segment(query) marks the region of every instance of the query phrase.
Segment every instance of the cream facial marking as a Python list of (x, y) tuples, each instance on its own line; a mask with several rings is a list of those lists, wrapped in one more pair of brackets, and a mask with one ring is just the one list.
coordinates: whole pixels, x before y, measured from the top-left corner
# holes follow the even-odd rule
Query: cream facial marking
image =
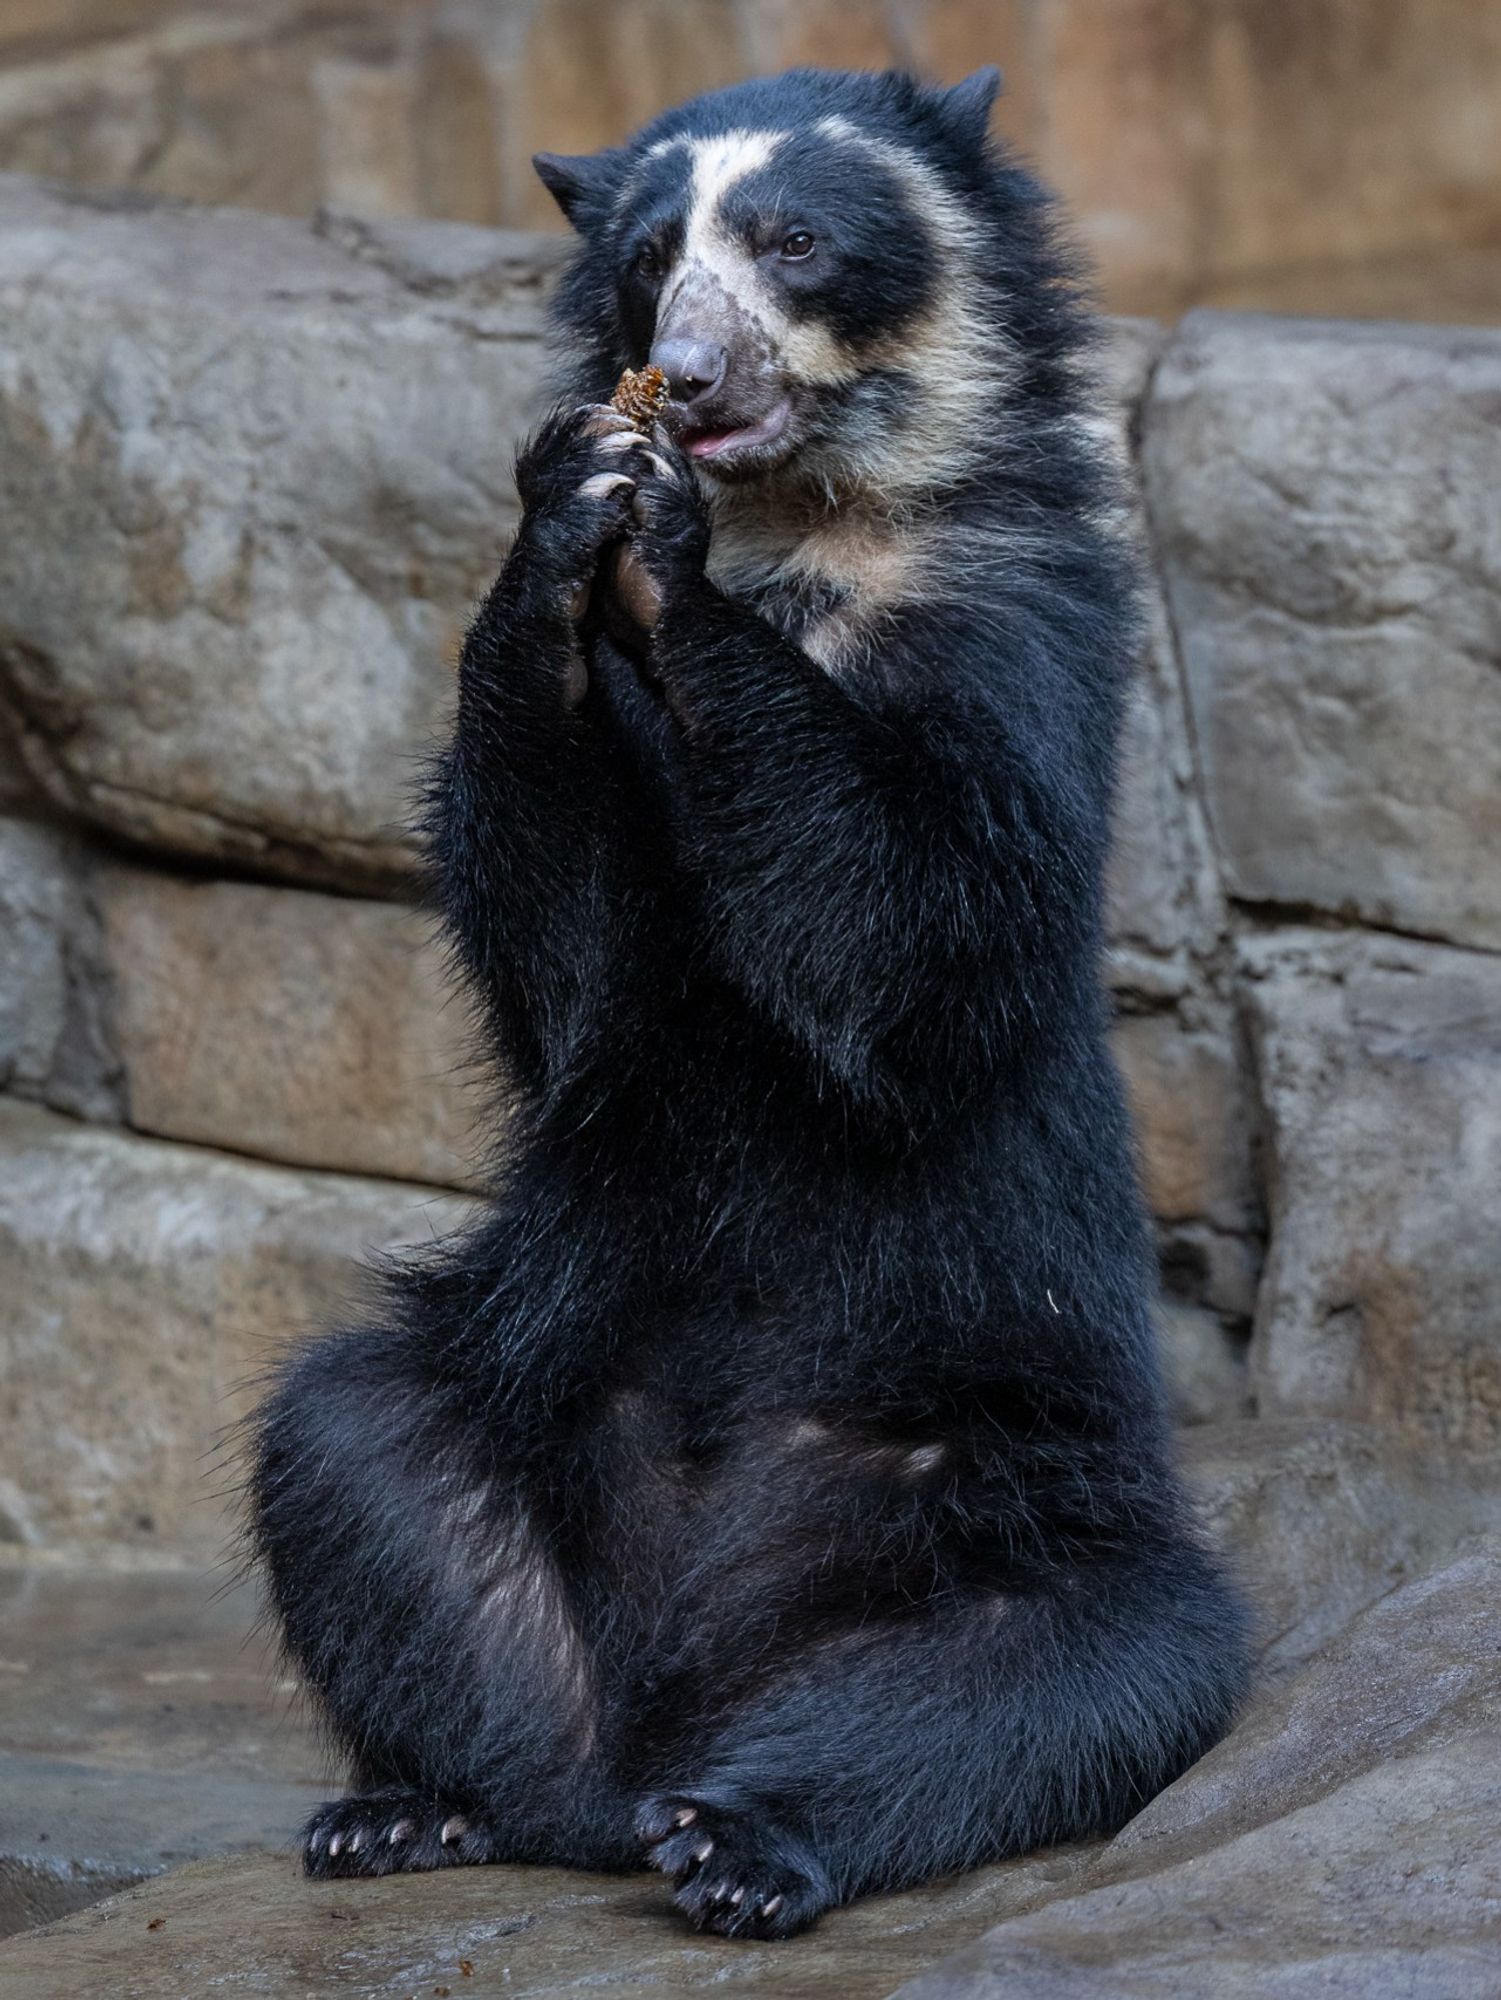
[(658, 307), (658, 329), (663, 327), (678, 296), (711, 278), (747, 317), (772, 336), (778, 354), (790, 375), (811, 385), (839, 383), (851, 379), (858, 369), (840, 342), (816, 321), (797, 323), (788, 318), (757, 274), (753, 260), (723, 226), (722, 198), (739, 181), (768, 164), (788, 134), (781, 131), (737, 132), (718, 138), (693, 141), (691, 195), (683, 251), (676, 282), (667, 289)]
[(661, 337), (679, 315), (686, 319), (701, 300), (717, 292), (728, 298), (740, 316), (767, 340), (790, 375), (808, 384), (846, 382), (858, 373), (854, 362), (829, 329), (812, 321), (800, 324), (786, 315), (744, 248), (724, 226), (722, 203), (730, 188), (771, 161), (788, 132), (727, 132), (721, 137), (688, 141), (692, 165), (688, 211), (678, 266), (656, 306), (656, 331)]
[(690, 196), (682, 256), (676, 282), (668, 287), (659, 305), (659, 325), (695, 268), (713, 275), (741, 309), (753, 315), (766, 304), (762, 289), (756, 284), (750, 260), (724, 227), (721, 211), (723, 196), (738, 182), (765, 166), (787, 134), (775, 131), (736, 131), (720, 136), (690, 142), (691, 175)]
[(909, 367), (923, 386), (914, 434), (888, 437), (862, 468), (873, 483), (896, 495), (904, 487), (903, 464), (921, 464), (928, 479), (959, 468), (974, 453), (974, 408), (1002, 406), (1010, 386), (1008, 357), (999, 351), (994, 329), (983, 319), (972, 278), (979, 239), (975, 225), (937, 172), (907, 148), (866, 132), (839, 115), (821, 119), (816, 129), (826, 138), (855, 147), (881, 162), (910, 192), (914, 206), (936, 239), (940, 252), (941, 276), (935, 303), (916, 323), (861, 357), (867, 366)]

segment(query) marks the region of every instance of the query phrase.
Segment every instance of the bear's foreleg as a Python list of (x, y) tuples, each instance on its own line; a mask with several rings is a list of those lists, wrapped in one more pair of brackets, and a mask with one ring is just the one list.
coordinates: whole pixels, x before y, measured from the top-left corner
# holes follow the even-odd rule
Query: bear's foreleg
[(608, 986), (622, 937), (620, 884), (611, 871), (631, 817), (615, 749), (598, 703), (586, 703), (590, 670), (583, 621), (601, 552), (622, 535), (633, 488), (630, 454), (637, 437), (623, 419), (604, 411), (557, 412), (542, 425), (518, 458), (517, 479), (525, 509), (512, 551), (469, 632), (461, 655), (455, 730), (429, 787), (425, 824), (440, 903), (450, 936), (488, 1011), (514, 1074), (535, 1087), (560, 1074)]

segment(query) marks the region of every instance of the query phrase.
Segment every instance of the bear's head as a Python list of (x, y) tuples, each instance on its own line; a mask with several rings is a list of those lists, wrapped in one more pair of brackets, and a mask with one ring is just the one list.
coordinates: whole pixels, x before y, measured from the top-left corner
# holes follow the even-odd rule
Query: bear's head
[(852, 483), (901, 487), (903, 465), (919, 464), (927, 480), (971, 450), (1011, 351), (989, 306), (987, 280), (996, 177), (985, 131), (1000, 76), (990, 68), (947, 90), (902, 75), (796, 71), (710, 93), (661, 116), (624, 147), (578, 157), (537, 154), (535, 168), (581, 237), (579, 253), (560, 290), (555, 318), (569, 347), (585, 356), (572, 387), (602, 398), (621, 368), (655, 362), (672, 387), (666, 424), (700, 469), (719, 483), (749, 483), (791, 467), (832, 494)]

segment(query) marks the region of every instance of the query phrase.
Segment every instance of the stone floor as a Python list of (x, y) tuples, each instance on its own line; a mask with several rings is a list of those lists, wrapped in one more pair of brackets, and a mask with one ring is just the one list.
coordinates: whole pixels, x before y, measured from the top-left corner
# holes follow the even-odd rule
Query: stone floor
[(1042, 1864), (1021, 1863), (920, 1892), (871, 1900), (830, 1916), (809, 1936), (779, 1945), (747, 1945), (695, 1934), (676, 1918), (654, 1877), (594, 1877), (544, 1869), (498, 1868), (333, 1885), (302, 1882), (289, 1858), (279, 1854), (195, 1864), (0, 1948), (0, 1994), (38, 2000), (129, 1994), (132, 2000), (179, 2000), (185, 1995), (276, 1996), (276, 2000), (345, 1994), (528, 2000), (603, 1992), (612, 2000), (709, 1990), (796, 2000), (883, 2000), (958, 1943), (973, 1941), (1006, 1913), (1024, 1878), (1036, 1877)]
[(262, 1641), (251, 1635), (256, 1609), (248, 1590), (200, 1566), (167, 1569), (69, 1567), (0, 1567), (0, 1936), (56, 1917), (185, 1860), (284, 1843), (323, 1788), (324, 1759)]
[[(1501, 1993), (1501, 1538), (1476, 1535), (1395, 1583), (1368, 1568), (1371, 1594), (1300, 1660), (1277, 1656), (1235, 1732), (1111, 1841), (1041, 1854), (909, 1894), (867, 1899), (784, 1946), (738, 1945), (688, 1932), (653, 1877), (599, 1878), (541, 1869), (497, 1868), (371, 1883), (306, 1884), (288, 1847), (291, 1828), (328, 1781), (320, 1751), (251, 1627), (253, 1600), (198, 1570), (0, 1569), (0, 1906), (9, 1929), (38, 1924), (0, 1946), (0, 1998), (248, 1996), (502, 1996), (515, 2000), (605, 1992), (613, 1999), (720, 1988), (793, 2000), (1176, 2000), (1493, 2000)], [(1237, 1535), (1254, 1587), (1273, 1550)]]
[(698, 1990), (709, 1983), (773, 1995), (882, 1996), (956, 1944), (975, 1939), (1011, 1907), (1022, 1881), (1058, 1879), (1075, 1857), (1049, 1857), (911, 1895), (874, 1900), (831, 1921), (810, 1944), (755, 1951), (692, 1935), (675, 1917), (655, 1876), (618, 1880), (534, 1869), (500, 1869), (371, 1884), (309, 1885), (300, 1878), (289, 1843), (310, 1803), (338, 1787), (318, 1740), (256, 1626), (258, 1605), (247, 1585), (198, 1565), (169, 1568), (0, 1567), (0, 1933), (33, 1931), (0, 1949), (0, 1993), (114, 1994), (428, 1992), (448, 1979), (466, 1994), (577, 1992), (607, 1981), (610, 1993)]

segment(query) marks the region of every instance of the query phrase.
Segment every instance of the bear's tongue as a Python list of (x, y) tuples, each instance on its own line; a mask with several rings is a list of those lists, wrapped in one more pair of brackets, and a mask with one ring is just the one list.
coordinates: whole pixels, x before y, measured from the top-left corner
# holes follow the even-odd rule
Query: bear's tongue
[(748, 435), (757, 430), (759, 426), (751, 425), (720, 431), (699, 432), (686, 440), (686, 449), (692, 455), (709, 456), (731, 441)]
[(711, 430), (689, 431), (682, 439), (684, 449), (691, 455), (709, 458), (738, 445), (769, 442), (780, 436), (786, 426), (789, 413), (788, 399), (784, 397), (757, 421), (731, 428)]

